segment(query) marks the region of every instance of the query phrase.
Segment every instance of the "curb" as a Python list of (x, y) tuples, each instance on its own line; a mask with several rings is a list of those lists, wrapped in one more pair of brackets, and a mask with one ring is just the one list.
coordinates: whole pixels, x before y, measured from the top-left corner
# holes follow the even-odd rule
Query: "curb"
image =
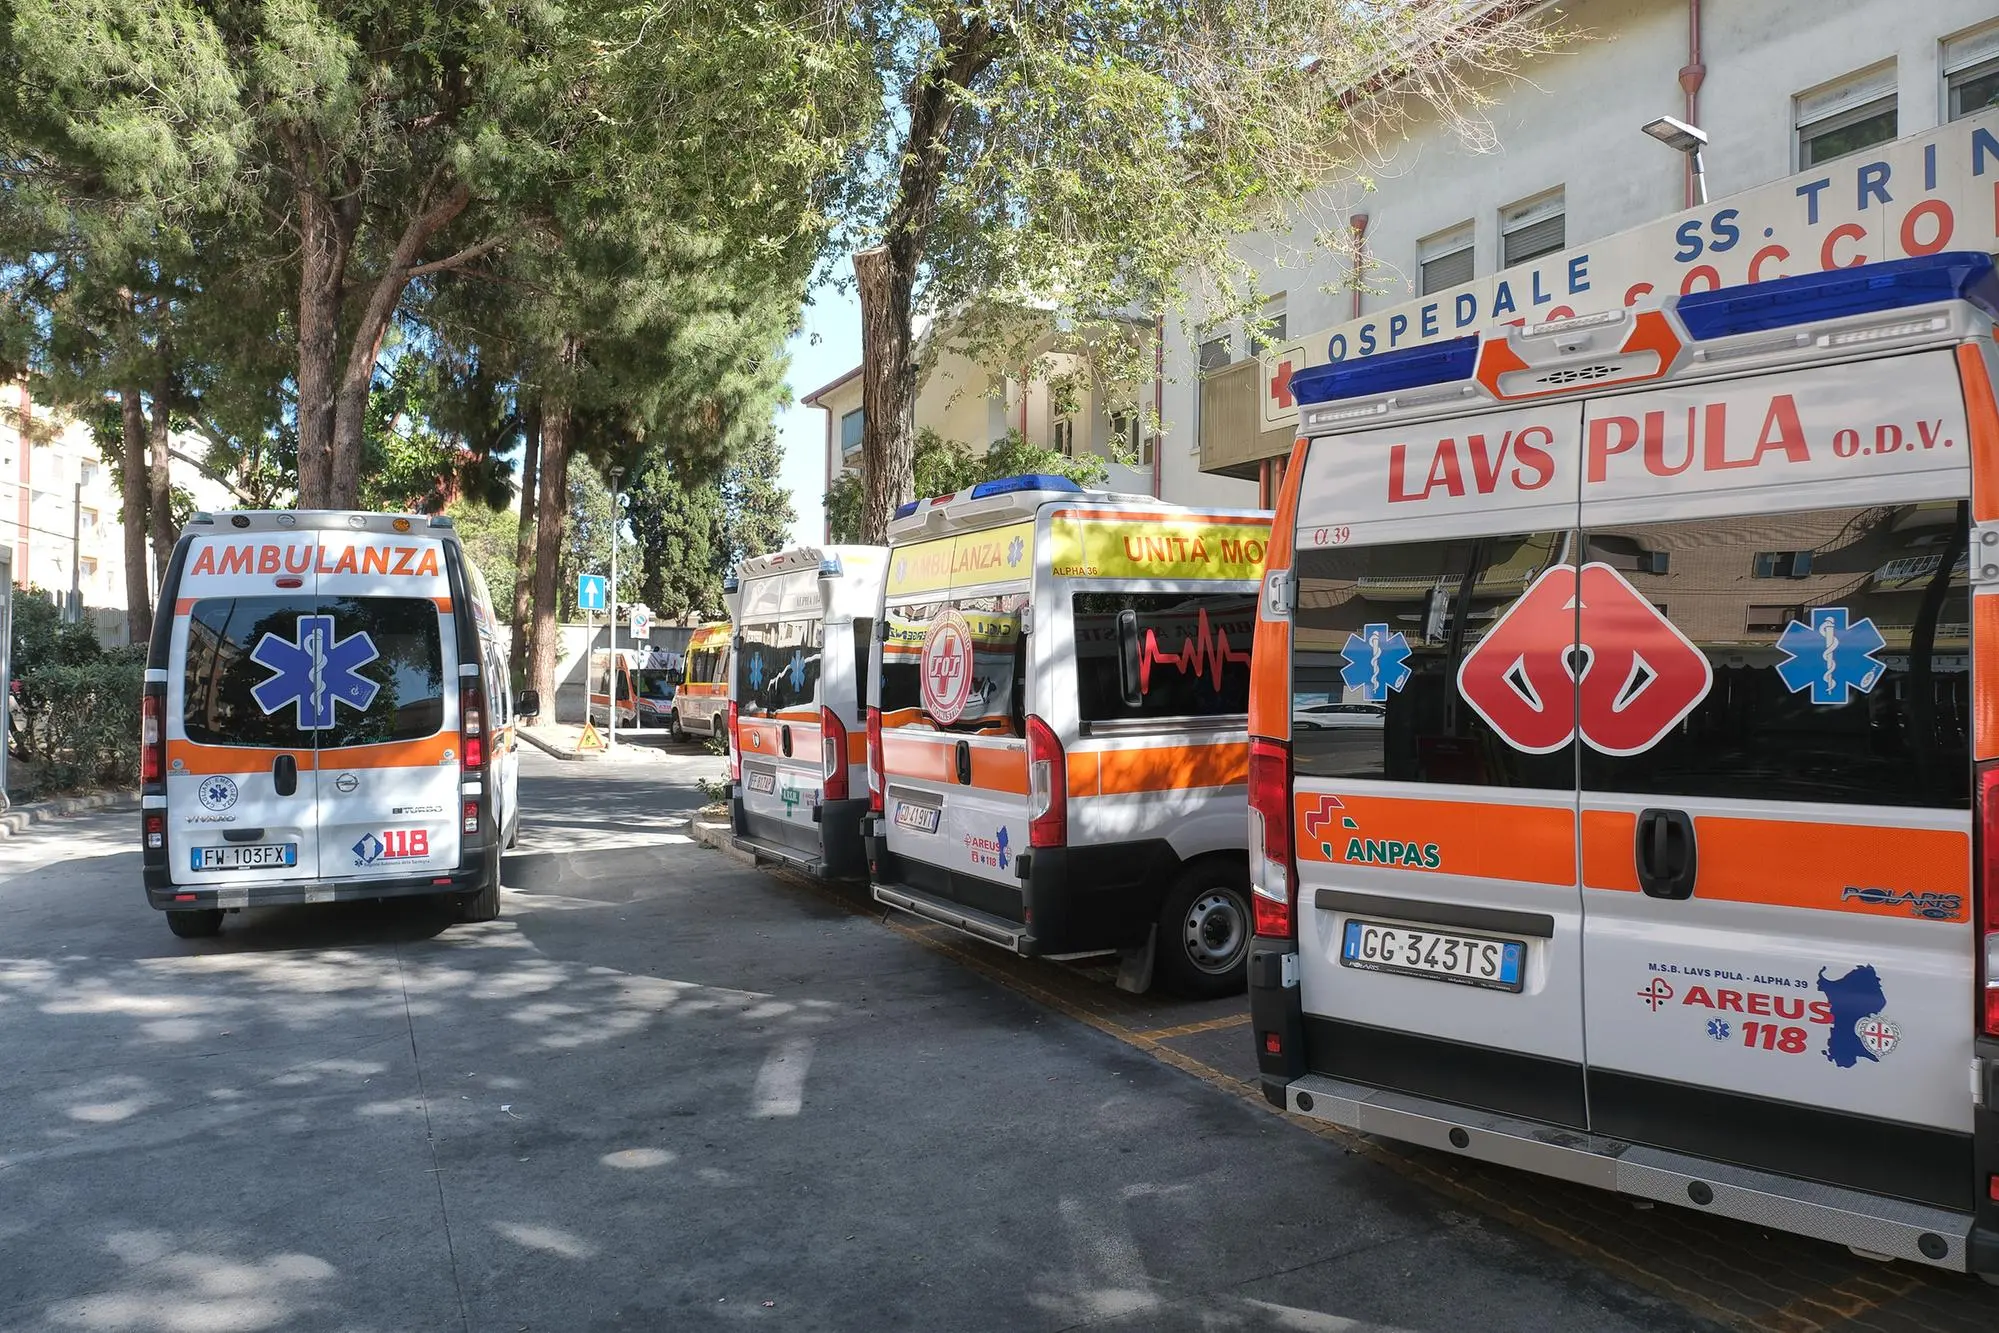
[(719, 851), (749, 866), (754, 866), (755, 858), (733, 846), (731, 825), (724, 823), (703, 821), (697, 818), (689, 820), (688, 833), (696, 843), (715, 851)]
[(603, 752), (581, 752), (559, 748), (552, 743), (534, 734), (526, 727), (516, 727), (515, 732), (516, 736), (530, 745), (557, 760), (577, 762), (597, 762), (603, 758)]
[(0, 839), (18, 836), (33, 826), (82, 813), (116, 808), (137, 809), (138, 795), (137, 791), (113, 791), (53, 799), (16, 805), (0, 816)]

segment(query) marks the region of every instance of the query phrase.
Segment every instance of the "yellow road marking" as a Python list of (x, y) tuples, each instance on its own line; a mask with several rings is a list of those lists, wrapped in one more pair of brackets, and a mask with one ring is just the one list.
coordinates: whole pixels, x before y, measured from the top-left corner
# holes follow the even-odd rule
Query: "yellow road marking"
[(1135, 1034), (1155, 1041), (1249, 1025), (1251, 1018), (1247, 1012), (1199, 1022), (1173, 1027), (1145, 1031)]

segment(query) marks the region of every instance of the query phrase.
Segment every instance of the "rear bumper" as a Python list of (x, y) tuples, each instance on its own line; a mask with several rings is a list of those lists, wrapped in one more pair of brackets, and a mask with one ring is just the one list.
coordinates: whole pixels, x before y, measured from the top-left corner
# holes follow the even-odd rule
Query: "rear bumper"
[(144, 867), (145, 892), (150, 906), (159, 910), (191, 910), (275, 906), (399, 898), (471, 892), (482, 887), (500, 850), (490, 847), (465, 849), (463, 865), (449, 872), (367, 880), (302, 880), (263, 885), (238, 884), (214, 887), (171, 883), (169, 867), (161, 865)]
[(867, 860), (861, 825), (868, 812), (867, 799), (823, 802), (815, 809), (812, 822), (778, 820), (748, 813), (739, 793), (732, 793), (731, 820), (734, 846), (758, 858), (778, 862), (827, 880), (859, 880), (867, 877)]

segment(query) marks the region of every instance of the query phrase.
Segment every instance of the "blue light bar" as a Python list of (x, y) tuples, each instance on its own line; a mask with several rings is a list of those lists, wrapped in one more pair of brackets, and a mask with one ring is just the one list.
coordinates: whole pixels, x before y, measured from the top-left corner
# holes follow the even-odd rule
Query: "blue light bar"
[(1707, 340), (1854, 315), (1865, 314), (1956, 299), (1967, 300), (1999, 318), (1999, 278), (1988, 255), (1976, 252), (1945, 252), (1940, 254), (1796, 276), (1680, 296), (1675, 311), (1694, 340)]
[(894, 518), (899, 519), (913, 514), (921, 503), (921, 499), (903, 503), (894, 510)]
[(979, 483), (971, 489), (970, 498), (979, 499), (997, 495), (1029, 491), (1056, 491), (1083, 493), (1083, 487), (1070, 478), (1052, 474), (1025, 474)]
[(740, 587), (740, 581), (737, 575), (731, 571), (724, 579), (723, 590), (725, 594), (736, 593)]
[(1480, 339), (1476, 334), (1460, 338), (1296, 371), (1290, 379), (1290, 391), (1301, 407), (1317, 404), (1373, 396), (1429, 385), (1468, 380), (1475, 370)]

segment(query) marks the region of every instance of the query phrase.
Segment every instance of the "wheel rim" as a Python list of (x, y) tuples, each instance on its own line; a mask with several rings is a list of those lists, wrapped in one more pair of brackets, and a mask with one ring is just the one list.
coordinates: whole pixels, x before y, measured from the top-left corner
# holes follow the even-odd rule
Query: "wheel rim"
[(1231, 891), (1216, 889), (1202, 893), (1193, 902), (1183, 922), (1183, 947), (1192, 964), (1205, 974), (1227, 973), (1238, 964), (1247, 946), (1248, 934), (1247, 906), (1239, 895)]

